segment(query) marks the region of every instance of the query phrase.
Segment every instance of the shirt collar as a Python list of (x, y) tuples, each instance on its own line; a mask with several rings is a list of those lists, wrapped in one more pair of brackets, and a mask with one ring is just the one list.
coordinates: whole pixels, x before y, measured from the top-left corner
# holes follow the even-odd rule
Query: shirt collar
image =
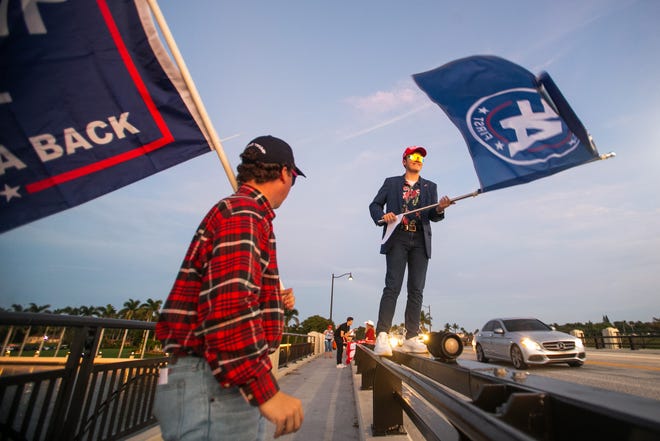
[(236, 195), (248, 197), (252, 198), (257, 201), (261, 209), (263, 209), (266, 214), (265, 218), (271, 219), (275, 218), (276, 215), (269, 202), (265, 195), (255, 188), (247, 184), (242, 184), (236, 192)]

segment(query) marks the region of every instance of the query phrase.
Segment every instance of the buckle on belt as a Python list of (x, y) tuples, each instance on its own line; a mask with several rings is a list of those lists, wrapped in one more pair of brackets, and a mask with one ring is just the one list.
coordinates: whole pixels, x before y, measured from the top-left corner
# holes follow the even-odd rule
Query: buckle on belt
[(417, 231), (416, 226), (416, 224), (402, 224), (401, 227), (402, 231), (415, 232)]

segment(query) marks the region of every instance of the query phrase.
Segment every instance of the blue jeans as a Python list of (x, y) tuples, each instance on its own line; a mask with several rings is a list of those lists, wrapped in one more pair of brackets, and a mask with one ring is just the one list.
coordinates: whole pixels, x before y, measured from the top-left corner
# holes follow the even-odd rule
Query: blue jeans
[(332, 341), (334, 340), (330, 340), (326, 339), (325, 342), (325, 351), (328, 352), (332, 352)]
[(223, 388), (212, 374), (206, 359), (195, 357), (178, 358), (177, 363), (168, 367), (168, 382), (157, 386), (153, 412), (159, 421), (163, 440), (201, 441), (220, 440), (252, 441), (263, 440), (265, 435), (265, 419), (261, 415), (258, 408), (250, 405), (243, 397), (237, 387)]
[(423, 232), (419, 231), (415, 233), (395, 230), (391, 239), (393, 243), (389, 251), (386, 255), (386, 261), (387, 267), (385, 281), (385, 287), (381, 298), (376, 333), (389, 332), (391, 327), (396, 305), (403, 283), (406, 266), (408, 271), (407, 288), (407, 299), (405, 315), (406, 338), (412, 338), (419, 334), (420, 318), (428, 261), (425, 248)]

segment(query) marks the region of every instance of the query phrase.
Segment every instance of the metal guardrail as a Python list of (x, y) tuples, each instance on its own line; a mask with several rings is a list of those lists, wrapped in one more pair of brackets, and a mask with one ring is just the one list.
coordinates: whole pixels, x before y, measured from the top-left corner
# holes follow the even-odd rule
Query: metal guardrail
[(631, 350), (648, 349), (660, 349), (660, 335), (625, 335), (612, 336), (599, 336), (582, 339), (585, 343), (593, 341), (595, 349), (620, 349), (627, 348)]
[[(0, 312), (0, 326), (7, 326), (7, 337), (11, 335), (12, 327), (19, 326), (28, 328), (50, 326), (62, 327), (73, 333), (63, 369), (52, 363), (46, 371), (0, 377), (0, 438), (10, 440), (115, 440), (157, 423), (151, 412), (159, 368), (167, 362), (167, 357), (124, 361), (100, 364), (95, 361), (103, 329), (153, 330), (156, 323), (47, 314), (15, 313)], [(13, 363), (22, 362), (29, 364), (36, 360), (47, 361), (47, 357), (2, 357)]]
[(309, 335), (289, 333), (284, 333), (281, 344), (280, 343), (278, 368), (287, 367), (289, 362), (295, 362), (308, 356), (314, 354), (315, 341), (316, 337)]
[[(0, 312), (0, 330), (4, 332), (2, 348), (3, 353), (10, 345), (16, 327), (33, 331), (57, 328), (61, 330), (54, 356), (24, 357), (0, 357), (0, 363), (49, 366), (47, 371), (6, 376), (0, 375), (0, 440), (68, 440), (117, 440), (157, 423), (152, 411), (159, 370), (169, 361), (166, 356), (142, 359), (119, 360), (108, 363), (96, 357), (104, 331), (110, 329), (153, 331), (156, 323), (50, 314), (18, 313)], [(279, 368), (314, 353), (314, 336), (285, 333), (280, 347)], [(23, 353), (31, 331), (27, 331), (16, 352)], [(65, 328), (70, 345), (66, 350), (61, 348)], [(140, 357), (144, 355), (145, 345), (141, 346)], [(55, 357), (58, 353), (67, 354), (66, 357)], [(37, 352), (43, 349), (42, 341)], [(145, 333), (143, 341), (149, 337)]]
[[(366, 346), (358, 345), (356, 356), (357, 371), (362, 377), (361, 390), (373, 389), (373, 435), (378, 436), (405, 432), (403, 425), (403, 410), (427, 440), (452, 439), (483, 441), (536, 440), (551, 441), (585, 439), (643, 441), (660, 440), (660, 416), (657, 411), (657, 401), (535, 376), (519, 371), (510, 371), (504, 368), (484, 368), (479, 364), (461, 360), (461, 364), (437, 362), (430, 358), (395, 351), (391, 358), (378, 357)], [(442, 427), (442, 420), (450, 427)], [(404, 392), (403, 383), (408, 386)]]

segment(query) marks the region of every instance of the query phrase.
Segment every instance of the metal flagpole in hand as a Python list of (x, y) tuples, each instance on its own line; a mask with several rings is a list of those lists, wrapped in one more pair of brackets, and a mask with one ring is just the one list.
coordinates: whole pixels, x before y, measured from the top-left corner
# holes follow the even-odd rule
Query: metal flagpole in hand
[[(383, 238), (381, 243), (385, 243), (389, 238), (395, 229), (401, 221), (404, 215), (406, 215), (433, 208), (438, 206), (441, 203), (439, 202), (433, 204), (402, 213), (398, 214), (394, 222), (388, 223), (385, 234)], [(475, 197), (481, 193), (481, 190), (476, 190), (476, 191), (450, 199), (451, 205), (460, 200), (465, 199), (469, 197)], [(384, 223), (384, 219), (378, 220), (378, 224)]]

